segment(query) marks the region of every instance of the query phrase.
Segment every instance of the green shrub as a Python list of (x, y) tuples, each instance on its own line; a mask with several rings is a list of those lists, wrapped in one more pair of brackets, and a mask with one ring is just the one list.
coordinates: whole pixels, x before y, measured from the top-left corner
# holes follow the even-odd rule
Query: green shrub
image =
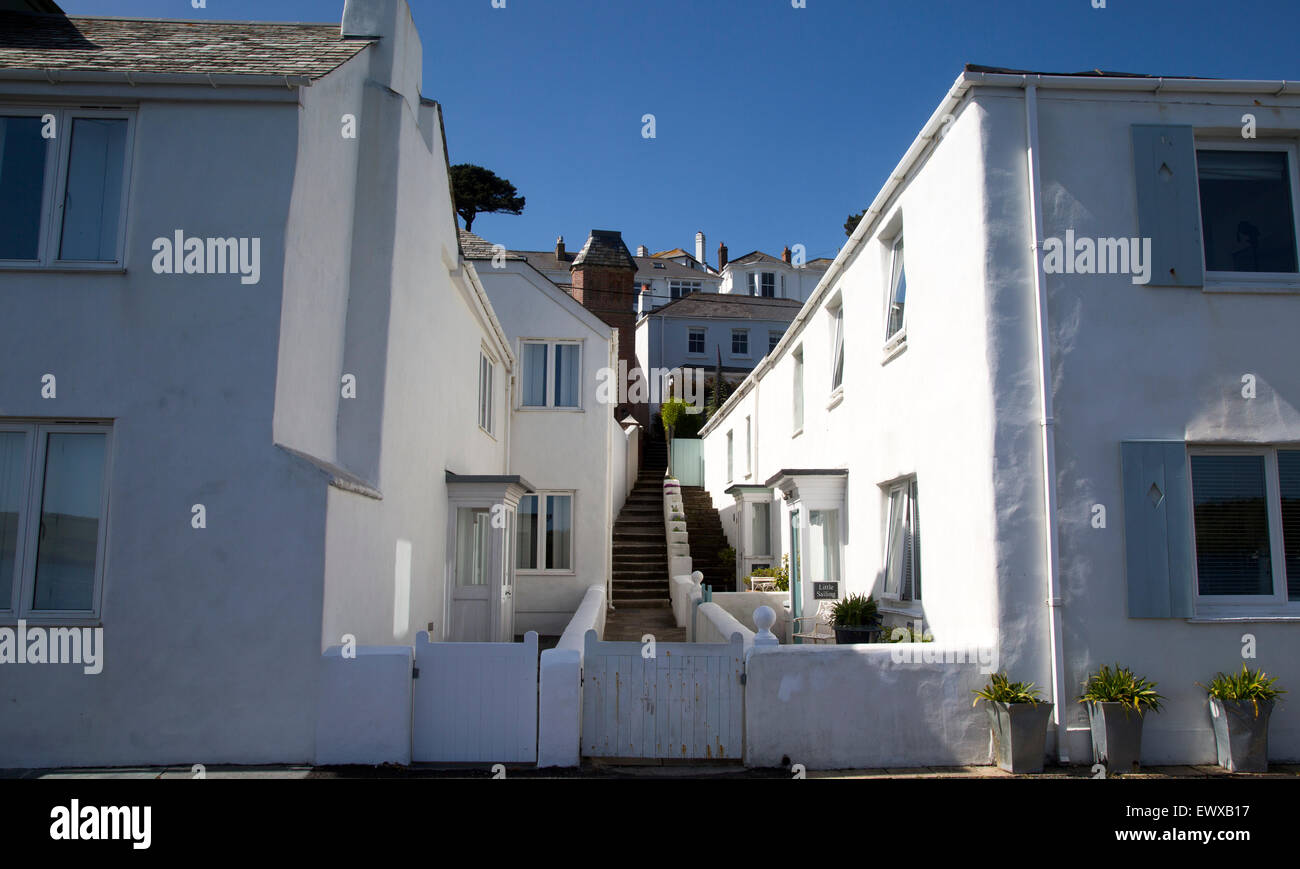
[(1240, 674), (1231, 675), (1220, 672), (1213, 678), (1208, 686), (1197, 684), (1206, 690), (1209, 696), (1225, 701), (1240, 702), (1250, 702), (1257, 718), (1259, 714), (1259, 702), (1272, 700), (1286, 692), (1275, 685), (1277, 678), (1267, 676), (1262, 669), (1250, 670), (1244, 662)]
[(927, 632), (923, 634), (907, 626), (897, 626), (886, 629), (881, 642), (890, 643), (912, 643), (916, 642), (925, 643), (934, 642), (933, 634)]
[(872, 597), (856, 594), (835, 602), (831, 610), (832, 626), (841, 628), (865, 626), (875, 624), (878, 620), (878, 606)]
[(1099, 702), (1114, 702), (1122, 704), (1126, 710), (1133, 710), (1141, 714), (1147, 710), (1160, 711), (1160, 701), (1166, 698), (1156, 692), (1157, 684), (1134, 674), (1132, 670), (1116, 664), (1113, 668), (1103, 665), (1097, 672), (1090, 675), (1084, 684), (1084, 693), (1077, 698), (1080, 703)]
[[(775, 588), (780, 591), (789, 591), (789, 573), (788, 569), (789, 559), (788, 554), (782, 557), (782, 563), (781, 567), (757, 568), (750, 574), (749, 581), (756, 577), (775, 579)], [(747, 584), (752, 586), (752, 582), (747, 581)]]
[(1030, 703), (1035, 705), (1042, 700), (1041, 693), (1033, 683), (1019, 682), (1010, 682), (1008, 675), (1004, 672), (992, 675), (990, 681), (982, 690), (972, 691), (976, 696), (973, 706), (981, 700), (991, 702), (1012, 704), (1019, 703)]

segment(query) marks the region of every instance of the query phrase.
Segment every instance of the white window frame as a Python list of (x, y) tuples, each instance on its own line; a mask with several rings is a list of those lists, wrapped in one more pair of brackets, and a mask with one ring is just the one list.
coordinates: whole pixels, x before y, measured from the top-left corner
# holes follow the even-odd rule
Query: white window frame
[(702, 292), (703, 285), (701, 281), (673, 279), (669, 281), (670, 299), (676, 300), (684, 297), (690, 294)]
[[(1278, 615), (1300, 618), (1300, 601), (1289, 602), (1282, 517), (1278, 452), (1300, 451), (1300, 445), (1283, 445), (1259, 446), (1211, 446), (1189, 445), (1187, 451), (1187, 477), (1191, 494), (1187, 506), (1192, 545), (1192, 573), (1194, 610), (1197, 617), (1214, 617), (1254, 615)], [(1199, 569), (1195, 520), (1195, 480), (1193, 476), (1191, 458), (1198, 455), (1260, 456), (1264, 457), (1266, 509), (1268, 517), (1274, 593), (1270, 595), (1204, 595), (1200, 594)]]
[[(731, 356), (741, 358), (751, 358), (752, 351), (749, 339), (749, 329), (732, 328), (731, 333)], [(743, 352), (739, 352), (735, 349), (737, 336), (743, 336), (745, 349)]]
[(903, 315), (898, 329), (892, 333), (888, 332), (892, 315), (893, 301), (896, 289), (894, 275), (900, 246), (904, 248), (903, 256), (905, 276), (906, 264), (905, 237), (901, 229), (889, 242), (888, 268), (886, 283), (884, 324), (886, 328), (885, 346), (888, 351), (905, 343), (907, 338), (907, 321), (908, 307), (905, 300), (903, 307)]
[(793, 365), (792, 370), (792, 421), (793, 425), (792, 438), (798, 436), (803, 432), (806, 409), (805, 382), (805, 363), (804, 346), (801, 344), (792, 351), (791, 356)]
[[(518, 553), (513, 554), (513, 558), (517, 575), (541, 576), (571, 576), (577, 573), (577, 549), (576, 540), (578, 528), (576, 490), (543, 490), (527, 493), (521, 497), (521, 503), (524, 498), (537, 497), (537, 531), (535, 544), (536, 548), (535, 552), (537, 568), (530, 569), (517, 567)], [(570, 498), (570, 525), (568, 562), (570, 567), (566, 569), (546, 569), (546, 530), (545, 526), (546, 508), (546, 500), (556, 496)], [(522, 521), (517, 512), (516, 527)]]
[[(830, 328), (830, 393), (828, 409), (832, 409), (840, 404), (843, 398), (844, 390), (847, 336), (845, 331), (844, 310), (842, 295), (837, 295), (827, 307), (827, 312), (831, 317)], [(837, 365), (839, 369), (839, 384), (835, 382)]]
[[(18, 523), (14, 581), (11, 601), (0, 601), (0, 625), (15, 625), (18, 619), (24, 619), (31, 625), (82, 625), (99, 621), (105, 572), (113, 453), (113, 426), (105, 423), (54, 423), (35, 420), (0, 420), (0, 432), (24, 432), (28, 438), (23, 504)], [(39, 527), (44, 491), (47, 435), (60, 432), (104, 434), (104, 474), (101, 484), (101, 499), (91, 608), (87, 610), (36, 610), (29, 602), (34, 600)]]
[[(891, 551), (892, 542), (890, 534), (894, 516), (894, 494), (901, 491), (905, 493), (906, 508), (908, 512), (907, 521), (911, 529), (911, 533), (915, 534), (917, 522), (917, 510), (916, 503), (919, 499), (919, 487), (916, 475), (909, 475), (882, 485), (885, 506), (884, 539), (882, 549), (884, 556), (881, 599), (907, 606), (918, 605), (923, 601), (923, 588), (920, 596), (916, 595), (916, 582), (917, 568), (920, 562), (920, 556), (915, 545), (911, 547), (912, 565), (912, 595), (904, 598), (901, 580), (897, 593), (888, 590), (890, 567), (896, 554)], [(912, 494), (913, 487), (918, 488), (915, 499)]]
[[(584, 412), (586, 396), (583, 387), (584, 341), (576, 339), (562, 339), (526, 338), (519, 341), (519, 374), (517, 378), (518, 394), (515, 405), (516, 409), (525, 412)], [(526, 355), (524, 348), (529, 345), (546, 345), (547, 371), (544, 386), (546, 399), (544, 405), (524, 405), (524, 385), (527, 374), (525, 369)], [(560, 406), (555, 403), (557, 399), (555, 381), (558, 371), (558, 346), (577, 346), (578, 392), (576, 406)]]
[(1196, 162), (1197, 211), (1196, 218), (1201, 240), (1205, 290), (1222, 292), (1300, 291), (1300, 178), (1297, 171), (1300, 167), (1296, 142), (1286, 140), (1207, 138), (1194, 141), (1194, 153), (1203, 150), (1284, 152), (1287, 156), (1289, 178), (1291, 186), (1293, 242), (1296, 246), (1298, 272), (1292, 273), (1240, 272), (1209, 271), (1200, 194), (1199, 155)]
[[(121, 271), (124, 267), (128, 209), (131, 193), (136, 117), (135, 110), (0, 105), (0, 116), (41, 118), (48, 114), (55, 117), (55, 136), (47, 154), (43, 189), (37, 260), (0, 259), (0, 270), (21, 270), (44, 269), (96, 271)], [(105, 261), (61, 260), (58, 255), (62, 240), (62, 224), (72, 137), (73, 122), (78, 118), (101, 119), (121, 119), (127, 121), (122, 172), (122, 195), (119, 207), (114, 259)]]
[(752, 447), (753, 439), (752, 416), (746, 416), (745, 421), (745, 453), (744, 478), (749, 479), (752, 475)]
[(480, 429), (490, 436), (495, 437), (494, 428), (495, 393), (494, 385), (495, 377), (495, 361), (485, 349), (480, 349), (479, 381), (479, 415), (478, 422)]
[(727, 471), (726, 482), (731, 483), (734, 478), (734, 430), (728, 430), (726, 437), (727, 463), (726, 467)]
[(770, 355), (776, 348), (784, 335), (784, 332), (772, 330), (769, 330), (768, 335), (768, 348), (767, 355)]
[[(707, 328), (692, 328), (688, 328), (688, 336), (687, 351), (689, 355), (700, 356), (706, 355), (707, 351)], [(692, 338), (699, 336), (701, 346), (702, 350), (696, 351), (691, 349)]]

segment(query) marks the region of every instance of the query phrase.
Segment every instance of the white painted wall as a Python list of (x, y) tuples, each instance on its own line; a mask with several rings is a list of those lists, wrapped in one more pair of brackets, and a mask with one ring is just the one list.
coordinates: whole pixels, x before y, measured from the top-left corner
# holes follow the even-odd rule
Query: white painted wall
[(511, 472), (520, 475), (539, 490), (573, 491), (573, 569), (563, 574), (518, 572), (516, 582), (516, 633), (533, 629), (544, 635), (559, 635), (591, 585), (607, 585), (612, 557), (612, 523), (616, 470), (626, 468), (626, 442), (614, 443), (612, 407), (597, 400), (601, 369), (609, 368), (612, 353), (616, 352), (614, 331), (526, 263), (509, 260), (503, 269), (492, 268), (489, 262), (478, 262), (477, 271), (510, 340), (515, 357), (521, 359), (524, 340), (569, 340), (582, 342), (581, 406), (580, 410), (521, 408), (522, 382), (513, 383), (509, 398), (513, 421), (510, 446)]

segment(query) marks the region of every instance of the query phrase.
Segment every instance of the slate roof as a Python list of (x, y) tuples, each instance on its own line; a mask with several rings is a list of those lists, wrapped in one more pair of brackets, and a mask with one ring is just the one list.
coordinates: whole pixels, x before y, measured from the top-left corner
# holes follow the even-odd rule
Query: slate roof
[(804, 304), (796, 300), (729, 294), (707, 293), (692, 293), (654, 310), (651, 315), (687, 318), (764, 320), (791, 322)]
[[(489, 260), (495, 258), (495, 248), (494, 244), (467, 230), (458, 228), (458, 232), (461, 250), (466, 258), (472, 260)], [(516, 252), (506, 251), (505, 260), (524, 261), (525, 257)]]
[(0, 11), (0, 68), (83, 70), (117, 72), (288, 76), (318, 78), (329, 73), (370, 45), (373, 39), (342, 38), (339, 24), (312, 24), (73, 17)]
[(573, 262), (573, 266), (586, 265), (636, 270), (637, 264), (624, 242), (620, 233), (616, 231), (592, 230), (580, 252)]
[[(791, 266), (780, 258), (769, 255), (760, 251), (754, 251), (745, 255), (729, 261), (727, 265), (746, 265), (755, 263), (764, 264), (768, 263)], [(828, 268), (833, 261), (824, 257), (805, 262), (804, 268)]]

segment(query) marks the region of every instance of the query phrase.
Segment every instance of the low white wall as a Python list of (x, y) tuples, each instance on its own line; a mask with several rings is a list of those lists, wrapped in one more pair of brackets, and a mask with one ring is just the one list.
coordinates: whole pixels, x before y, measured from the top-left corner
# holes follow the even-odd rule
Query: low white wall
[(699, 588), (688, 572), (684, 574), (673, 574), (670, 581), (670, 600), (677, 627), (687, 627), (690, 619), (692, 596)]
[(556, 648), (544, 651), (540, 657), (539, 715), (538, 726), (538, 767), (575, 767), (580, 765), (583, 651), (587, 632), (594, 629), (603, 638), (607, 612), (606, 592), (603, 586), (590, 586), (581, 604), (565, 629)]
[(702, 603), (699, 608), (696, 623), (696, 635), (693, 641), (699, 643), (729, 643), (733, 634), (739, 633), (742, 637), (746, 653), (753, 647), (755, 632), (745, 626), (716, 603)]
[(790, 597), (788, 592), (715, 592), (712, 597), (712, 601), (735, 618), (749, 630), (757, 632), (757, 627), (754, 621), (754, 611), (763, 606), (771, 607), (776, 616), (776, 621), (771, 630), (782, 644), (789, 644), (792, 640), (790, 611), (785, 607)]
[[(746, 719), (745, 764), (752, 767), (785, 767), (799, 763), (810, 769), (878, 768), (983, 764), (989, 762), (989, 732), (985, 710), (972, 706), (973, 692), (988, 680), (978, 664), (925, 663), (920, 660), (922, 645), (930, 657), (963, 654), (967, 648), (932, 644), (881, 644), (850, 646), (809, 645), (756, 647), (748, 657), (745, 699)], [(910, 653), (917, 657), (912, 661), (896, 659)]]
[(409, 765), (411, 761), (412, 729), (412, 684), (413, 650), (410, 646), (365, 646), (356, 648), (356, 657), (342, 657), (342, 646), (333, 646), (322, 653), (316, 731), (315, 763), (319, 765), (380, 765), (386, 763)]

